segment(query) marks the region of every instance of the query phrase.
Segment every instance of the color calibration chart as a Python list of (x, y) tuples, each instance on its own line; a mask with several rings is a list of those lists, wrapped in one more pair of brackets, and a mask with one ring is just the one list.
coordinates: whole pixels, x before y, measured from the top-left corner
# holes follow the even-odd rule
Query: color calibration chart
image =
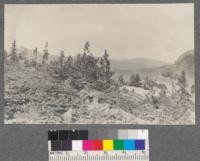
[(49, 161), (135, 161), (133, 160), (149, 161), (149, 147), (148, 130), (128, 130), (120, 129), (118, 130), (52, 130), (48, 131), (48, 141)]

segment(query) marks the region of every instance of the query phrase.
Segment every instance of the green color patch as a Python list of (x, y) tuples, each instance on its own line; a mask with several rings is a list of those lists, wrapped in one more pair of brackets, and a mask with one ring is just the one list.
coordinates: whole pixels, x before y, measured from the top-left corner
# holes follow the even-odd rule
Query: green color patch
[(124, 150), (124, 141), (122, 140), (114, 140), (114, 150)]

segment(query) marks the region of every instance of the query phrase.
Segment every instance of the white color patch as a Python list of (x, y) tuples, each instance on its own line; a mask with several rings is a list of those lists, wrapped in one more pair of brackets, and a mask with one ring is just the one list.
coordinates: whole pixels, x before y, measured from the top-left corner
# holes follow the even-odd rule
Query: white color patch
[(148, 134), (149, 136), (148, 131), (148, 130), (138, 130), (138, 139), (148, 139)]
[(73, 140), (72, 143), (72, 150), (77, 150), (75, 151), (82, 150), (83, 150), (83, 145), (81, 140)]

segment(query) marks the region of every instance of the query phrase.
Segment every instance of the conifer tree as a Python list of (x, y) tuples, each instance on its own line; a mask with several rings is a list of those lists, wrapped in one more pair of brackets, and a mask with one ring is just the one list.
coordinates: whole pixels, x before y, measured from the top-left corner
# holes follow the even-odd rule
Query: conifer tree
[(10, 58), (13, 63), (17, 63), (19, 60), (18, 59), (16, 49), (17, 51), (16, 43), (15, 39), (12, 44), (11, 51), (11, 58)]
[(66, 79), (74, 76), (75, 74), (74, 68), (73, 65), (73, 58), (71, 55), (67, 57), (67, 59), (64, 64), (63, 75), (64, 79)]
[(125, 85), (125, 81), (123, 75), (120, 75), (118, 79), (118, 84), (121, 85)]
[(135, 86), (138, 86), (138, 88), (141, 84), (141, 79), (139, 74), (136, 74), (135, 79)]
[(84, 52), (85, 54), (89, 54), (90, 53), (90, 49), (88, 48), (90, 48), (90, 44), (88, 40), (85, 44), (84, 48)]
[(42, 64), (46, 65), (49, 57), (48, 48), (48, 42), (46, 42), (45, 47), (44, 51), (43, 49), (44, 52), (42, 62)]
[(37, 46), (33, 51), (33, 56), (31, 60), (31, 65), (35, 67), (36, 67), (37, 61), (37, 54), (38, 56)]
[(34, 50), (33, 49), (34, 57), (34, 61), (37, 63), (38, 50), (36, 46)]
[(59, 61), (60, 68), (63, 68), (65, 61), (65, 57), (63, 49), (60, 54)]
[(180, 95), (180, 99), (185, 99), (190, 97), (190, 95), (188, 91), (187, 90), (187, 84), (186, 75), (185, 71), (182, 71), (180, 77), (179, 76), (177, 85), (179, 86), (179, 90), (178, 91)]
[(132, 74), (129, 79), (129, 84), (130, 86), (134, 86), (135, 84), (135, 77), (137, 77), (133, 74)]
[(109, 55), (106, 49), (103, 57), (105, 66), (105, 79), (107, 83), (110, 83), (112, 75), (115, 73), (111, 71), (111, 67), (109, 57)]
[(105, 81), (105, 66), (104, 59), (102, 58), (100, 58), (99, 63), (100, 64), (99, 71), (99, 78), (100, 80)]
[(61, 51), (60, 56), (57, 63), (56, 62), (56, 67), (57, 69), (56, 70), (58, 74), (61, 79), (64, 79), (65, 75), (64, 73), (65, 69), (64, 68), (65, 62), (65, 58), (64, 51)]

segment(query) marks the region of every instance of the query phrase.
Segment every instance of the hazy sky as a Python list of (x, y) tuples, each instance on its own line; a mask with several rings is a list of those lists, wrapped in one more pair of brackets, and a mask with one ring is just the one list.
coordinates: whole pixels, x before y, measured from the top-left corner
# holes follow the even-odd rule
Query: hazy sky
[(193, 4), (124, 4), (87, 4), (45, 5), (15, 5), (5, 5), (5, 49), (10, 50), (11, 43), (15, 39), (17, 43), (17, 46), (24, 46), (31, 49), (38, 47), (41, 52), (45, 46), (45, 42), (48, 41), (50, 54), (60, 54), (60, 50), (64, 50), (66, 55), (74, 55), (82, 51), (85, 42), (90, 40), (91, 50), (95, 55), (100, 56), (103, 54), (105, 49), (107, 49), (112, 59), (126, 59), (138, 57), (142, 57), (156, 59), (164, 61), (172, 62), (181, 54), (186, 51), (194, 48), (194, 13)]

